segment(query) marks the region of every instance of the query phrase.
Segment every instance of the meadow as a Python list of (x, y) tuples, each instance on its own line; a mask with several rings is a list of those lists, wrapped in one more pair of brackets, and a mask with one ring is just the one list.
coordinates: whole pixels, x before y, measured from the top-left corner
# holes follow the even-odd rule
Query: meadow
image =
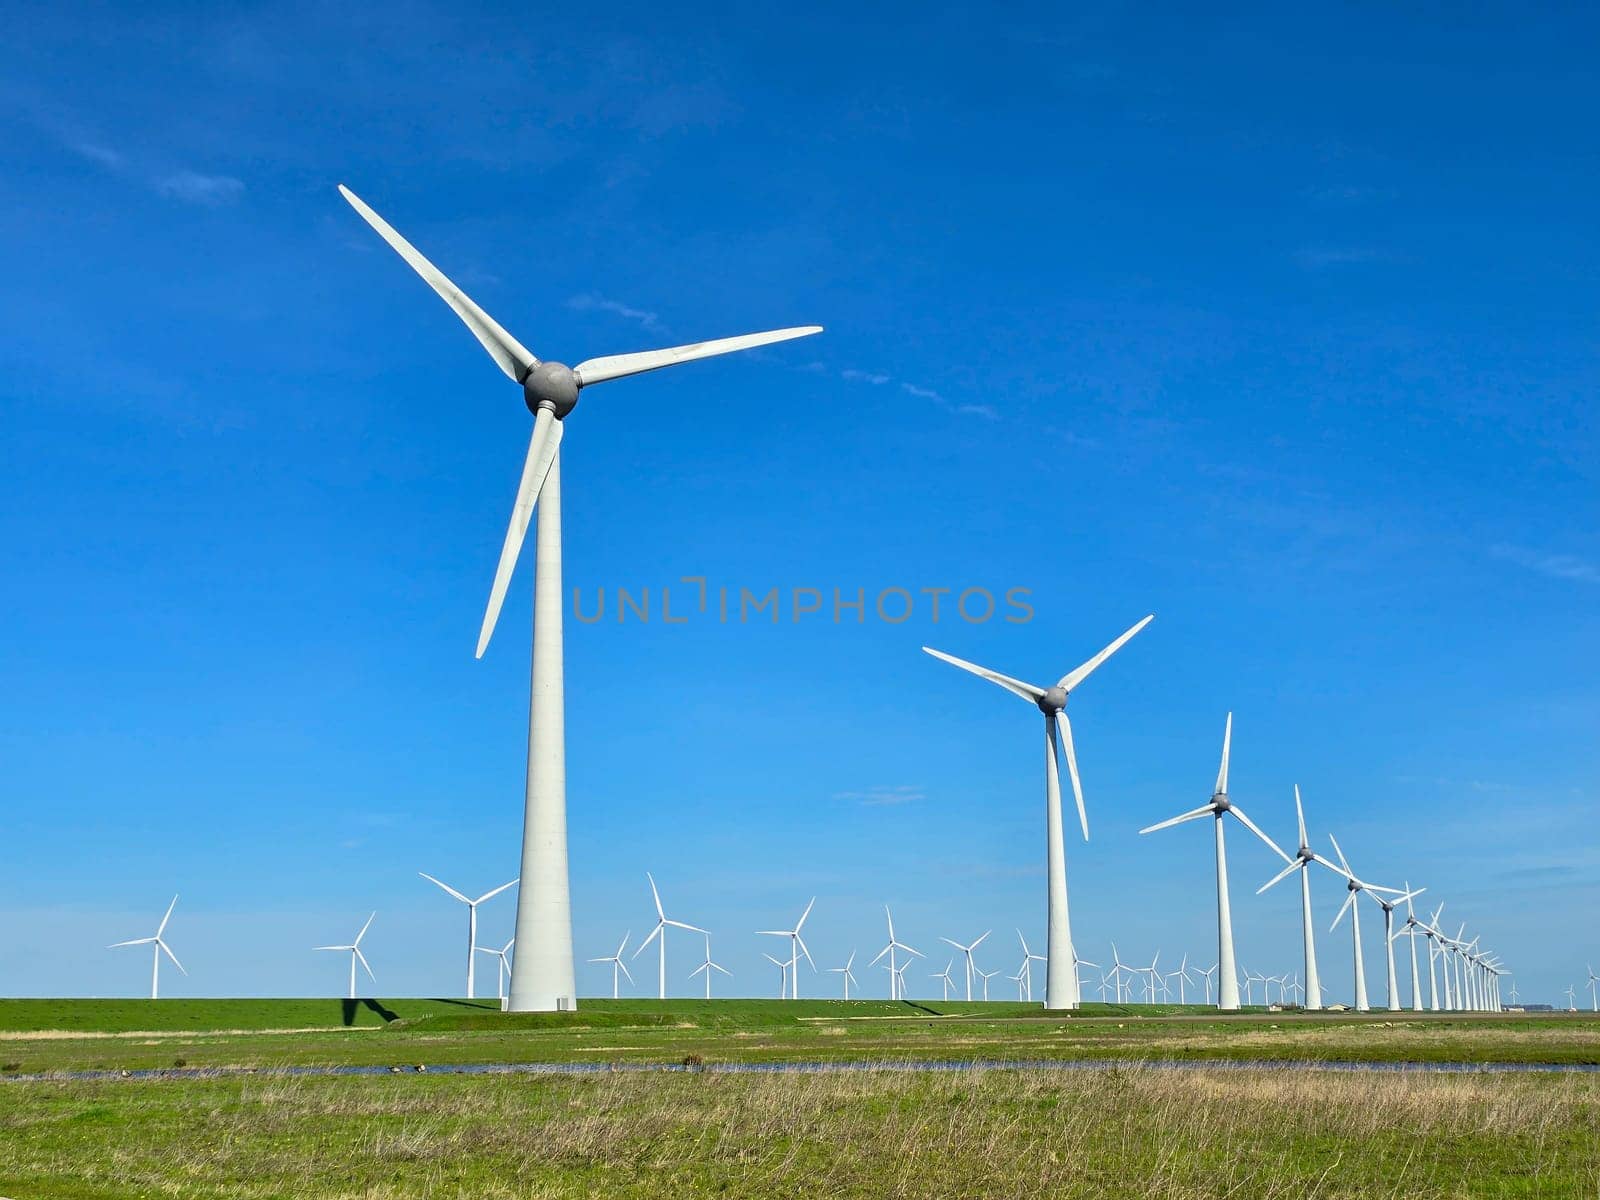
[[(1600, 1019), (1590, 1014), (1461, 1015), (1248, 1013), (1225, 1017), (1204, 1009), (1092, 1006), (1068, 1016), (1014, 1003), (587, 1001), (576, 1014), (501, 1014), (494, 1003), (445, 1000), (0, 1001), (0, 1195), (16, 1197), (365, 1197), (751, 1196), (1560, 1197), (1600, 1195), (1600, 1074), (1505, 1074), (1327, 1070), (1306, 1063), (1600, 1063)], [(542, 1063), (600, 1066), (586, 1074), (447, 1074), (448, 1064)], [(721, 1063), (866, 1063), (871, 1069), (809, 1074), (727, 1074)], [(291, 1066), (387, 1066), (370, 1076), (302, 1076), (279, 1070)], [(932, 1064), (986, 1060), (1043, 1064), (936, 1071)], [(152, 1068), (159, 1076), (120, 1078), (117, 1072)]]

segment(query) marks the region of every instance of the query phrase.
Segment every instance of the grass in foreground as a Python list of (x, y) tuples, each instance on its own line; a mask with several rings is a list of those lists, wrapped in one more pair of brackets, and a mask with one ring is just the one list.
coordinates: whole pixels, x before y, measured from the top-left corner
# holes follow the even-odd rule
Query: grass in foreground
[(1304, 1071), (1179, 1073), (1135, 1066), (1102, 1071), (1014, 1071), (761, 1077), (655, 1073), (582, 1077), (394, 1077), (28, 1084), (0, 1087), (0, 1194), (85, 1200), (136, 1195), (180, 1198), (305, 1196), (394, 1200), (405, 1197), (914, 1197), (1018, 1196), (1196, 1198), (1429, 1196), (1526, 1198), (1592, 1196), (1600, 1189), (1600, 1080), (1586, 1076), (1540, 1077), (1341, 1075)]
[(186, 1067), (317, 1065), (397, 1065), (538, 1062), (680, 1062), (693, 1054), (706, 1061), (1197, 1059), (1600, 1063), (1600, 1020), (1589, 1014), (1473, 1016), (1422, 1014), (1259, 1014), (1222, 1017), (1212, 1011), (1129, 1010), (1091, 1005), (1070, 1016), (1014, 1003), (892, 1003), (885, 1001), (587, 1001), (576, 1014), (500, 1014), (492, 1001), (169, 1000), (165, 1001), (0, 1001), (0, 1073)]

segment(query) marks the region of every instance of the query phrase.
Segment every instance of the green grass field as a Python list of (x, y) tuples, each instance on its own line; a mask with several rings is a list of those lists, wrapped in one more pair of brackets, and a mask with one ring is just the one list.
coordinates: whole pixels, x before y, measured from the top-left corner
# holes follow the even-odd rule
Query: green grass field
[[(1600, 1019), (1584, 1014), (1469, 1016), (1248, 1013), (1090, 1006), (1069, 1017), (1014, 1003), (587, 1001), (577, 1014), (501, 1015), (494, 1003), (439, 1000), (0, 1001), (0, 1106), (0, 1196), (73, 1198), (472, 1197), (1066, 1196), (1071, 1197), (1600, 1197), (1600, 1075), (1338, 1073), (1295, 1066), (1302, 1060), (1596, 1063), (1600, 1058)], [(548, 1062), (677, 1064), (796, 1061), (893, 1063), (902, 1069), (816, 1075), (654, 1071), (568, 1075), (454, 1075), (416, 1072), (416, 1065)], [(1113, 1067), (931, 1071), (905, 1067), (920, 1061), (1057, 1061), (1113, 1059)], [(388, 1065), (401, 1070), (366, 1076), (285, 1076), (272, 1068), (293, 1065)], [(68, 1071), (191, 1068), (155, 1078), (71, 1079)], [(1140, 1060), (1198, 1060), (1197, 1070), (1165, 1071)], [(207, 1066), (255, 1069), (252, 1075), (193, 1075)], [(1227, 1067), (1240, 1059), (1283, 1063), (1266, 1069)]]

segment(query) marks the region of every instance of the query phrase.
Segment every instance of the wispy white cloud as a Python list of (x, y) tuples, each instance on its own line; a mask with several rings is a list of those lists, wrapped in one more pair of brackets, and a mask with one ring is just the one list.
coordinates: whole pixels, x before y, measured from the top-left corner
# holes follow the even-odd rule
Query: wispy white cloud
[(656, 332), (663, 331), (664, 327), (657, 313), (630, 305), (595, 293), (583, 293), (572, 297), (567, 302), (567, 306), (577, 311), (607, 313), (637, 323), (641, 328)]
[(871, 372), (854, 369), (844, 369), (840, 374), (844, 380), (855, 382), (864, 382), (874, 385), (882, 385), (890, 382), (891, 377), (885, 373)]
[(1592, 584), (1600, 584), (1600, 565), (1569, 554), (1543, 552), (1500, 543), (1490, 549), (1493, 556), (1556, 579)]
[(943, 398), (939, 392), (915, 384), (902, 382), (901, 386), (902, 390), (913, 397), (942, 402)]
[(926, 793), (920, 785), (876, 785), (862, 791), (848, 791), (835, 793), (834, 800), (852, 801), (868, 806), (889, 806), (917, 802), (926, 799)]
[(1371, 247), (1303, 247), (1295, 252), (1295, 259), (1304, 269), (1319, 270), (1332, 267), (1382, 261), (1386, 255)]
[(234, 202), (245, 190), (243, 182), (230, 176), (209, 175), (187, 169), (183, 169), (153, 180), (155, 189), (162, 194), (190, 204), (213, 206)]
[(1000, 413), (994, 406), (985, 404), (962, 404), (955, 406), (954, 410), (958, 415), (975, 416), (986, 420), (995, 421), (1000, 420)]
[(69, 143), (69, 148), (83, 157), (111, 169), (119, 169), (124, 165), (125, 159), (120, 153), (96, 143), (80, 141)]

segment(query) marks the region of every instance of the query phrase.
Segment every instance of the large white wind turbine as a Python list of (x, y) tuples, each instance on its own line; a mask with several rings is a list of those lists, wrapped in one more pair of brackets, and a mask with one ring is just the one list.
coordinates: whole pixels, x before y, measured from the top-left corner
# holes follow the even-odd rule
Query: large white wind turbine
[(475, 999), (475, 961), (478, 906), (516, 884), (518, 880), (514, 879), (493, 889), (477, 898), (472, 899), (427, 873), (418, 871), (420, 876), (433, 883), (455, 899), (467, 905), (469, 918), (468, 925), (466, 995), (468, 999)]
[(1587, 986), (1591, 993), (1592, 1010), (1600, 1013), (1600, 992), (1596, 992), (1600, 985), (1600, 975), (1597, 975), (1591, 965), (1585, 964), (1588, 977)]
[(1369, 1011), (1359, 917), (1359, 907), (1354, 903), (1361, 891), (1374, 892), (1384, 891), (1393, 892), (1397, 890), (1369, 884), (1355, 877), (1335, 837), (1330, 834), (1330, 840), (1339, 859), (1340, 871), (1346, 878), (1348, 895), (1330, 928), (1330, 932), (1335, 929), (1347, 910), (1351, 912), (1354, 962), (1355, 1010), (1359, 1012)]
[(970, 944), (964, 945), (946, 937), (940, 939), (963, 953), (965, 960), (965, 999), (971, 1002), (974, 970), (973, 950), (989, 936), (990, 931), (986, 931)]
[(520, 889), (515, 934), (519, 948), (513, 967), (509, 1008), (515, 1011), (570, 1009), (576, 1005), (566, 833), (559, 448), (565, 423), (586, 386), (690, 361), (820, 333), (819, 326), (804, 326), (582, 361), (574, 368), (536, 358), (346, 186), (339, 191), (359, 214), (455, 312), (507, 377), (520, 386), (533, 420), (532, 434), (477, 645), (480, 658), (493, 632), (529, 525), (538, 507), (530, 724), (521, 877), (531, 880), (528, 888)]
[(1144, 834), (1209, 816), (1213, 818), (1215, 854), (1220, 982), (1218, 1009), (1224, 1011), (1237, 1011), (1239, 1004), (1227, 871), (1223, 817), (1230, 813), (1287, 863), (1290, 857), (1268, 837), (1229, 797), (1228, 786), (1232, 714), (1227, 716), (1219, 771), (1212, 796), (1205, 805), (1139, 831)]
[[(672, 919), (666, 918), (658, 890), (651, 874), (647, 871), (647, 878), (650, 884), (654, 903), (658, 914), (658, 920), (651, 932), (641, 943), (634, 953), (635, 959), (654, 940), (658, 940), (658, 999), (666, 1000), (665, 931), (667, 927), (675, 927), (694, 932), (707, 933), (704, 929)], [(515, 991), (515, 974), (513, 980), (513, 991)]]
[(605, 956), (588, 959), (592, 963), (610, 963), (613, 968), (613, 1001), (619, 998), (620, 983), (619, 974), (628, 978), (630, 985), (634, 982), (622, 958), (626, 946), (631, 934), (631, 930), (626, 932), (615, 953), (611, 956)]
[(157, 999), (159, 994), (159, 966), (163, 952), (183, 974), (188, 974), (162, 936), (175, 907), (178, 896), (175, 895), (159, 924), (154, 936), (123, 941), (112, 944), (109, 948), (148, 944), (152, 945), (153, 962), (152, 971), (151, 999)]
[(709, 933), (705, 933), (705, 960), (691, 973), (690, 978), (703, 973), (705, 977), (705, 999), (710, 1000), (712, 996), (712, 971), (720, 972), (726, 975), (732, 975), (727, 969), (713, 961), (711, 954)]
[(786, 937), (791, 941), (791, 954), (789, 958), (791, 998), (798, 999), (798, 956), (803, 952), (807, 961), (815, 972), (815, 965), (804, 942), (800, 932), (815, 902), (814, 896), (791, 931), (772, 930), (758, 931), (758, 935)]
[(1318, 862), (1343, 877), (1346, 873), (1332, 862), (1317, 855), (1309, 845), (1299, 787), (1295, 784), (1294, 789), (1298, 828), (1299, 847), (1296, 855), (1289, 865), (1257, 890), (1258, 896), (1297, 870), (1300, 873), (1303, 925), (1303, 941), (1306, 978), (1304, 1008), (1314, 1011), (1323, 1008), (1320, 981), (1315, 952), (1309, 876), (1310, 863)]
[(509, 972), (510, 955), (515, 941), (514, 936), (502, 948), (486, 947), (479, 947), (477, 952), (486, 954), (495, 958), (497, 963), (497, 996), (503, 1009), (506, 999), (505, 989), (507, 976)]
[(1039, 687), (925, 646), (924, 652), (989, 681), (1039, 708), (1045, 723), (1045, 780), (1047, 843), (1047, 951), (1045, 1008), (1053, 1009), (1077, 1008), (1080, 999), (1069, 917), (1060, 790), (1058, 735), (1063, 748), (1084, 838), (1088, 839), (1087, 819), (1070, 722), (1064, 710), (1071, 692), (1154, 617), (1150, 615), (1142, 619), (1094, 656), (1059, 679), (1053, 687)]
[(890, 975), (890, 1000), (904, 999), (903, 988), (903, 969), (896, 964), (896, 951), (902, 951), (909, 956), (906, 960), (908, 964), (911, 957), (923, 957), (920, 952), (897, 940), (893, 924), (892, 914), (886, 903), (885, 911), (888, 928), (889, 943), (869, 962), (868, 966), (876, 965), (886, 954), (889, 958), (888, 968)]
[(360, 948), (360, 943), (375, 918), (374, 911), (351, 944), (314, 947), (314, 951), (334, 951), (351, 953), (348, 998), (357, 999), (356, 982), (357, 978), (356, 967), (358, 960), (371, 979), (375, 982), (375, 975)]

